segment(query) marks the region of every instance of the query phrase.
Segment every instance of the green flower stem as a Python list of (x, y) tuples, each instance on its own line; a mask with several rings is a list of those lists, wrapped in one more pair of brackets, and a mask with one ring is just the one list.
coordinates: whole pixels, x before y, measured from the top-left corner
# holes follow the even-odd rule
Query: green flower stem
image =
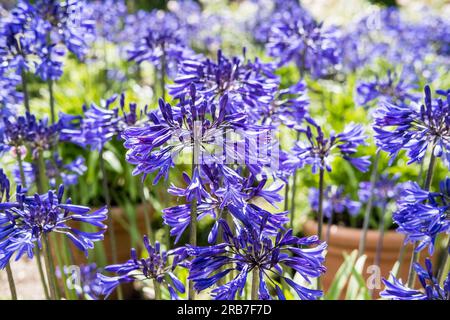
[(30, 111), (30, 107), (28, 91), (28, 87), (27, 83), (26, 74), (24, 70), (22, 68), (21, 75), (22, 85), (22, 89), (24, 96), (24, 103), (26, 111), (27, 112), (29, 113)]
[(437, 274), (438, 283), (442, 283), (444, 280), (445, 276), (447, 273), (445, 272), (447, 268), (448, 258), (450, 254), (450, 237), (449, 237), (446, 248), (444, 254), (444, 256)]
[[(319, 172), (319, 193), (318, 214), (318, 236), (319, 240), (322, 240), (323, 219), (323, 210), (324, 190), (324, 166), (322, 165)], [(321, 290), (321, 279), (319, 276), (317, 279), (317, 290)]]
[(285, 186), (284, 204), (284, 211), (288, 211), (289, 209), (289, 193), (290, 189), (289, 178)]
[(370, 216), (372, 212), (373, 206), (375, 187), (377, 181), (378, 173), (378, 168), (381, 152), (380, 150), (377, 150), (374, 161), (371, 174), (370, 183), (370, 193), (365, 212), (362, 231), (360, 240), (359, 245), (358, 253), (358, 257), (361, 257), (364, 253), (366, 245), (367, 235), (368, 230), (369, 226)]
[(10, 264), (9, 263), (6, 265), (6, 269), (9, 286), (12, 300), (17, 300), (17, 293), (13, 275)]
[(165, 47), (163, 43), (162, 48), (162, 52), (163, 52), (161, 56), (161, 67), (160, 80), (161, 92), (161, 96), (164, 100), (165, 98), (165, 84), (166, 70), (166, 66)]
[(38, 271), (40, 276), (41, 282), (46, 300), (50, 300), (50, 296), (49, 291), (47, 284), (47, 281), (45, 277), (44, 269), (42, 265), (41, 256), (41, 251), (39, 247), (37, 245), (34, 249), (34, 255), (35, 255), (38, 268)]
[(44, 234), (42, 238), (42, 243), (44, 254), (45, 263), (48, 282), (49, 282), (50, 292), (50, 296), (52, 300), (57, 300), (56, 286), (55, 277), (56, 276), (52, 267), (51, 259), (51, 255), (50, 248), (48, 243), (48, 239), (46, 234)]
[(251, 296), (251, 300), (259, 300), (258, 292), (259, 290), (259, 279), (258, 268), (256, 267), (254, 267), (252, 271), (252, 279)]
[[(102, 177), (103, 194), (106, 202), (106, 204), (109, 210), (111, 209), (111, 200), (109, 191), (108, 182), (105, 166), (103, 155), (103, 148), (99, 154), (99, 164)], [(115, 230), (113, 218), (111, 212), (108, 216), (108, 221), (107, 221), (110, 243), (110, 247), (113, 265), (118, 263), (117, 254), (117, 245), (115, 235)], [(117, 289), (117, 295), (119, 300), (123, 300), (123, 292), (120, 284)]]
[(160, 285), (156, 279), (153, 279), (153, 282), (155, 294), (155, 300), (161, 300), (161, 290)]
[(38, 192), (39, 194), (43, 194), (46, 192), (47, 188), (47, 182), (46, 184), (47, 179), (45, 171), (46, 171), (45, 161), (42, 148), (41, 150), (40, 148), (38, 152), (37, 164), (38, 170), (37, 179), (36, 183)]
[(48, 82), (49, 97), (49, 101), (51, 120), (51, 124), (53, 124), (56, 122), (55, 109), (55, 104), (53, 88), (53, 80), (49, 79), (48, 78), (47, 84)]
[[(295, 212), (296, 208), (297, 184), (297, 177), (298, 171), (297, 168), (294, 172), (292, 186), (291, 204), (290, 217), (290, 228), (293, 229), (294, 225)], [(298, 141), (300, 137), (300, 133), (298, 130), (296, 136), (296, 141)], [(287, 192), (289, 191), (288, 189)]]
[(375, 257), (374, 259), (374, 263), (376, 266), (380, 266), (381, 259), (381, 255), (383, 250), (383, 243), (385, 231), (385, 221), (386, 205), (385, 203), (381, 209), (380, 219), (379, 228), (379, 236), (377, 244)]
[(155, 241), (155, 237), (154, 233), (152, 229), (152, 224), (148, 203), (147, 198), (146, 198), (144, 189), (145, 187), (143, 180), (139, 189), (143, 205), (144, 213), (144, 222), (146, 226), (146, 231), (147, 235), (153, 244)]
[[(415, 243), (414, 247), (414, 251), (412, 257), (409, 268), (408, 281), (408, 287), (413, 288), (415, 284), (416, 274), (415, 270), (414, 269), (414, 264), (418, 262), (420, 257), (420, 252), (416, 252), (417, 243)], [(424, 188), (425, 191), (429, 191), (430, 189), (436, 164), (436, 158), (434, 154), (434, 148), (435, 144), (433, 144), (430, 160), (425, 183)]]
[(318, 218), (317, 216), (318, 222), (318, 232), (317, 232), (319, 240), (322, 240), (323, 219), (323, 210), (324, 190), (324, 169), (320, 167), (319, 176), (319, 192), (318, 213)]

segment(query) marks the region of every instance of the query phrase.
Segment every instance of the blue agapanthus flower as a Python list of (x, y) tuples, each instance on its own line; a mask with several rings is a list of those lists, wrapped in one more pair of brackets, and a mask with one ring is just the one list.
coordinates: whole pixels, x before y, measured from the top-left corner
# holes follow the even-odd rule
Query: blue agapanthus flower
[[(45, 161), (46, 173), (50, 187), (54, 189), (57, 185), (57, 181), (60, 177), (64, 186), (77, 185), (79, 176), (83, 175), (87, 171), (87, 167), (85, 163), (85, 159), (81, 156), (77, 157), (74, 161), (65, 164), (63, 160), (56, 152), (53, 157)], [(22, 164), (26, 186), (31, 186), (36, 181), (36, 177), (38, 170), (35, 164), (27, 162), (22, 162)], [(17, 184), (21, 184), (21, 175), (19, 166), (17, 165), (13, 167), (14, 180)]]
[(384, 279), (382, 280), (386, 287), (380, 294), (380, 296), (387, 299), (400, 300), (442, 300), (446, 301), (450, 299), (450, 272), (447, 276), (442, 287), (437, 278), (433, 274), (432, 262), (427, 258), (425, 262), (425, 269), (418, 263), (414, 263), (414, 268), (417, 274), (423, 289), (423, 290), (412, 289), (408, 287), (392, 275), (392, 281)]
[(122, 43), (121, 34), (125, 26), (125, 20), (128, 13), (127, 5), (124, 0), (96, 0), (89, 3), (86, 11), (89, 12), (89, 16), (95, 21), (95, 34), (97, 38), (104, 39), (110, 42), (118, 44)]
[(3, 169), (0, 169), (0, 204), (5, 199), (7, 203), (9, 201), (10, 191), (10, 183), (8, 178), (4, 172)]
[[(314, 300), (322, 296), (322, 291), (310, 289), (294, 281), (283, 273), (283, 267), (291, 269), (296, 272), (308, 283), (314, 278), (320, 277), (326, 270), (323, 265), (326, 243), (320, 243), (317, 237), (299, 238), (292, 235), (292, 229), (284, 233), (279, 232), (275, 238), (269, 237), (261, 231), (266, 227), (263, 222), (259, 228), (252, 228), (249, 221), (245, 227), (236, 229), (238, 234), (234, 235), (224, 220), (220, 220), (223, 230), (224, 243), (220, 243), (216, 245), (207, 247), (188, 247), (186, 251), (188, 255), (195, 256), (190, 265), (189, 279), (193, 280), (195, 290), (202, 291), (215, 285), (211, 292), (214, 299), (223, 300), (234, 300), (237, 294), (242, 295), (245, 286), (251, 273), (259, 279), (258, 298), (264, 300), (272, 299), (274, 291), (279, 300), (285, 300), (283, 291), (274, 279), (282, 278), (297, 293), (299, 298), (303, 300)], [(217, 282), (232, 272), (236, 272), (232, 280), (222, 285)]]
[(382, 103), (380, 108), (374, 114), (375, 119), (374, 123), (375, 137), (378, 147), (390, 154), (392, 158), (391, 163), (401, 150), (406, 150), (409, 158), (408, 164), (422, 161), (428, 149), (432, 148), (434, 156), (439, 157), (450, 167), (450, 97), (448, 94), (445, 100), (439, 99), (432, 100), (430, 86), (425, 86), (424, 104), (396, 105), (386, 102)]
[(292, 155), (281, 164), (287, 167), (298, 168), (310, 165), (313, 173), (317, 173), (320, 168), (331, 172), (331, 163), (336, 156), (343, 158), (360, 171), (366, 172), (370, 165), (369, 156), (357, 157), (353, 156), (357, 151), (358, 146), (367, 144), (367, 137), (362, 126), (352, 123), (346, 126), (342, 133), (337, 134), (333, 132), (327, 139), (321, 127), (308, 117), (305, 119), (309, 124), (306, 129), (299, 130), (306, 139), (301, 139), (295, 145), (292, 150)]
[[(195, 86), (191, 85), (190, 100), (182, 99), (179, 105), (173, 106), (159, 99), (159, 110), (149, 114), (150, 124), (143, 127), (132, 127), (125, 130), (122, 136), (125, 140), (124, 146), (128, 149), (126, 157), (129, 163), (136, 165), (133, 174), (143, 174), (145, 178), (148, 174), (158, 171), (153, 183), (157, 183), (162, 176), (167, 177), (170, 169), (174, 164), (174, 160), (185, 150), (193, 150), (198, 145), (197, 163), (208, 162), (225, 163), (225, 156), (237, 161), (245, 161), (245, 163), (257, 163), (253, 154), (244, 154), (235, 152), (235, 147), (233, 143), (224, 144), (222, 139), (224, 134), (233, 132), (242, 137), (254, 135), (259, 131), (267, 130), (258, 126), (252, 126), (246, 125), (246, 115), (242, 113), (226, 114), (230, 103), (227, 95), (223, 96), (218, 103), (214, 102), (210, 103), (206, 100), (198, 101), (196, 93)], [(218, 148), (231, 149), (218, 152)], [(248, 143), (243, 138), (240, 144)], [(206, 151), (212, 149), (216, 150), (211, 152)]]
[(69, 135), (65, 135), (62, 133), (66, 130), (71, 130), (75, 124), (74, 120), (77, 117), (73, 117), (60, 113), (60, 118), (58, 122), (54, 124), (50, 124), (48, 118), (37, 119), (35, 115), (26, 112), (25, 116), (11, 116), (3, 118), (3, 127), (0, 133), (0, 152), (4, 152), (13, 149), (24, 146), (28, 147), (32, 151), (32, 155), (36, 160), (38, 151), (50, 151), (61, 141), (68, 141)]
[(14, 72), (12, 72), (6, 68), (0, 67), (0, 113), (0, 117), (8, 116), (16, 111), (23, 101), (23, 93), (18, 91), (17, 88), (21, 81), (21, 78)]
[(356, 101), (358, 105), (366, 107), (372, 104), (376, 101), (386, 101), (395, 104), (405, 104), (412, 101), (417, 102), (420, 98), (420, 96), (414, 92), (418, 87), (414, 78), (410, 79), (412, 76), (405, 71), (399, 75), (389, 69), (385, 78), (379, 78), (378, 76), (372, 81), (361, 81), (357, 84), (356, 91)]
[(230, 102), (226, 111), (230, 114), (238, 112), (248, 114), (249, 118), (253, 120), (259, 120), (262, 114), (269, 114), (270, 104), (274, 98), (279, 85), (279, 81), (278, 77), (274, 75), (274, 65), (260, 62), (257, 58), (253, 61), (249, 61), (244, 58), (234, 57), (230, 58), (223, 55), (220, 49), (217, 54), (217, 60), (213, 61), (207, 58), (199, 59), (191, 59), (183, 61), (177, 76), (169, 91), (175, 98), (183, 98), (189, 95), (191, 86), (194, 85), (198, 94), (208, 100), (213, 100), (218, 99), (224, 95), (228, 95)]
[(216, 219), (208, 237), (209, 243), (216, 243), (220, 226), (218, 221), (226, 210), (237, 221), (249, 221), (255, 229), (264, 222), (265, 226), (264, 233), (275, 236), (288, 220), (286, 216), (287, 212), (273, 214), (254, 203), (263, 200), (275, 207), (283, 199), (279, 194), (284, 184), (273, 184), (266, 187), (267, 179), (257, 180), (253, 173), (246, 178), (241, 177), (242, 173), (222, 165), (203, 165), (195, 171), (191, 179), (184, 173), (187, 188), (182, 188), (171, 186), (167, 192), (179, 197), (185, 197), (188, 203), (167, 208), (163, 210), (163, 218), (165, 223), (171, 227), (170, 235), (176, 236), (175, 243), (177, 243), (184, 232), (191, 223), (191, 207), (194, 196), (197, 203), (197, 219), (201, 220), (208, 215)]
[(46, 24), (44, 20), (40, 19), (34, 7), (27, 1), (19, 1), (14, 9), (9, 12), (6, 16), (1, 18), (0, 25), (0, 60), (2, 67), (11, 70), (20, 76), (23, 71), (29, 70), (34, 66), (33, 57), (37, 56), (41, 49), (45, 44), (45, 28)]
[(38, 0), (35, 4), (36, 11), (39, 16), (48, 23), (47, 35), (50, 40), (49, 46), (60, 43), (64, 44), (67, 49), (76, 55), (80, 59), (85, 57), (89, 49), (89, 43), (93, 38), (95, 30), (95, 22), (88, 14), (87, 2), (82, 0), (59, 1), (55, 0)]
[(140, 32), (140, 36), (128, 51), (128, 60), (140, 63), (147, 61), (153, 65), (160, 71), (163, 67), (167, 74), (174, 76), (180, 62), (196, 54), (189, 47), (187, 38), (183, 27), (177, 18), (173, 13), (155, 10), (145, 15), (149, 22), (145, 27), (145, 32)]
[[(99, 300), (101, 294), (102, 288), (100, 279), (98, 275), (98, 268), (95, 262), (88, 264), (76, 266), (64, 266), (62, 270), (70, 279), (72, 281), (71, 284), (77, 295), (80, 299), (93, 300)], [(57, 276), (61, 276), (61, 269), (56, 269)]]
[(176, 300), (179, 298), (177, 292), (182, 293), (186, 292), (183, 284), (173, 272), (175, 267), (170, 265), (169, 260), (169, 256), (170, 252), (163, 251), (158, 241), (153, 246), (145, 235), (143, 241), (146, 252), (146, 256), (139, 258), (135, 249), (131, 249), (131, 259), (122, 264), (110, 265), (105, 267), (105, 271), (114, 273), (117, 275), (110, 277), (102, 274), (98, 274), (103, 295), (107, 297), (122, 283), (147, 280), (154, 280), (160, 285), (167, 287), (172, 299)]
[(411, 182), (405, 185), (398, 202), (398, 209), (393, 215), (393, 220), (398, 226), (397, 231), (406, 235), (405, 241), (418, 243), (415, 251), (419, 251), (428, 246), (430, 254), (433, 254), (435, 241), (437, 236), (442, 233), (450, 233), (450, 178), (447, 178), (440, 182), (440, 188), (439, 192), (428, 192), (421, 189), (417, 183)]
[[(333, 217), (334, 213), (341, 214), (346, 212), (353, 216), (357, 215), (360, 211), (361, 207), (361, 203), (357, 201), (352, 200), (349, 195), (345, 195), (343, 187), (328, 186), (325, 190), (324, 193), (323, 212), (325, 217), (329, 218), (329, 219)], [(309, 201), (312, 209), (318, 212), (319, 204), (319, 190), (316, 188), (311, 188), (309, 195)]]
[(274, 98), (270, 103), (269, 107), (265, 110), (261, 110), (262, 123), (267, 124), (276, 125), (283, 124), (289, 128), (300, 129), (303, 121), (308, 115), (309, 99), (307, 95), (307, 89), (305, 81), (300, 81), (289, 88), (279, 90)]
[(125, 110), (125, 95), (121, 94), (119, 100), (119, 107), (113, 107), (113, 105), (118, 99), (119, 95), (114, 95), (106, 100), (102, 100), (100, 107), (93, 102), (89, 108), (83, 105), (84, 117), (65, 115), (64, 120), (69, 123), (60, 131), (64, 139), (80, 146), (84, 148), (88, 147), (92, 150), (96, 150), (101, 151), (106, 143), (119, 136), (127, 127), (136, 125), (138, 120), (137, 111), (137, 105), (134, 103), (129, 103), (128, 110)]
[[(19, 187), (16, 196), (16, 202), (0, 203), (0, 268), (4, 268), (14, 254), (16, 254), (16, 261), (26, 253), (30, 259), (33, 258), (33, 248), (36, 246), (41, 247), (41, 238), (46, 236), (51, 232), (55, 232), (63, 234), (68, 237), (78, 249), (84, 252), (87, 257), (88, 250), (94, 248), (94, 242), (103, 240), (103, 234), (106, 230), (106, 226), (102, 222), (107, 219), (107, 207), (92, 212), (88, 207), (72, 204), (70, 198), (66, 202), (62, 202), (64, 187), (61, 185), (57, 191), (50, 190), (47, 194), (30, 196), (26, 196)], [(99, 228), (99, 231), (93, 232), (82, 231), (70, 225), (71, 222), (85, 223)]]
[(293, 61), (303, 76), (304, 72), (307, 71), (315, 78), (321, 78), (335, 73), (335, 67), (340, 63), (340, 53), (337, 33), (337, 29), (333, 27), (326, 27), (321, 23), (316, 22), (311, 16), (303, 13), (303, 10), (299, 10), (299, 16), (283, 15), (277, 20), (272, 22), (266, 47), (269, 56), (277, 58), (280, 66)]
[(380, 174), (375, 183), (375, 186), (372, 191), (372, 185), (370, 181), (366, 181), (360, 182), (359, 187), (358, 193), (359, 199), (362, 203), (367, 203), (373, 191), (373, 205), (383, 210), (384, 210), (389, 202), (393, 200), (398, 198), (401, 192), (403, 185), (398, 183), (400, 175)]

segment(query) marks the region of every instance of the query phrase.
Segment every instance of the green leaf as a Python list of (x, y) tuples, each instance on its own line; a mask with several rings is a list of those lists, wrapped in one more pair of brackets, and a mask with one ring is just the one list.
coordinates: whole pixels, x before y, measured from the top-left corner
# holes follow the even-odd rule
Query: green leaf
[(370, 296), (367, 289), (365, 281), (362, 275), (366, 260), (367, 256), (364, 255), (357, 259), (351, 271), (352, 275), (351, 275), (347, 289), (346, 296), (346, 300), (358, 300), (361, 296), (365, 300), (370, 300)]
[(325, 300), (338, 300), (345, 287), (352, 272), (353, 266), (356, 260), (357, 256), (357, 250), (355, 250), (349, 255), (344, 252), (344, 263), (340, 267), (337, 272), (335, 277), (328, 291), (325, 295)]

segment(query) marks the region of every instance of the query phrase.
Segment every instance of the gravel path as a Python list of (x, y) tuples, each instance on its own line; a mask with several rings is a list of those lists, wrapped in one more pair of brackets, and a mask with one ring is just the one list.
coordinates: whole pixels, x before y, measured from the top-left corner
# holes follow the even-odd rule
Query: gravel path
[[(40, 280), (38, 271), (35, 260), (31, 261), (27, 257), (23, 257), (21, 260), (12, 263), (11, 266), (13, 271), (18, 297), (18, 299), (27, 300), (37, 300), (44, 299), (44, 294)], [(6, 271), (2, 270), (0, 273), (0, 300), (11, 299)]]

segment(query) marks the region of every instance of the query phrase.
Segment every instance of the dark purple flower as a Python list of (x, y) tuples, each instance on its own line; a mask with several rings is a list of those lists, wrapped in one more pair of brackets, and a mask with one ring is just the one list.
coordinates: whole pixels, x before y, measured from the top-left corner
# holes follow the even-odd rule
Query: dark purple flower
[(115, 273), (117, 276), (109, 277), (102, 274), (98, 274), (103, 295), (107, 297), (113, 292), (120, 283), (139, 281), (150, 279), (154, 280), (161, 285), (164, 285), (168, 290), (172, 299), (176, 300), (178, 297), (177, 291), (184, 294), (185, 288), (181, 281), (174, 275), (173, 270), (169, 263), (168, 258), (169, 253), (162, 250), (158, 241), (153, 247), (145, 235), (143, 240), (148, 256), (145, 258), (138, 258), (135, 248), (131, 249), (131, 259), (122, 264), (112, 265), (105, 267), (105, 271)]
[[(236, 235), (233, 234), (224, 220), (220, 220), (224, 235), (224, 242), (213, 246), (205, 247), (187, 247), (186, 252), (194, 257), (190, 265), (189, 277), (194, 283), (194, 287), (198, 292), (217, 285), (211, 292), (214, 299), (223, 300), (234, 300), (237, 294), (241, 295), (248, 280), (248, 275), (253, 272), (259, 279), (258, 298), (263, 300), (272, 299), (273, 293), (273, 288), (279, 300), (285, 299), (283, 292), (274, 279), (283, 278), (289, 286), (293, 288), (301, 300), (314, 300), (322, 296), (322, 291), (310, 289), (295, 282), (290, 278), (283, 275), (282, 267), (291, 268), (301, 276), (306, 282), (311, 283), (309, 279), (319, 277), (326, 271), (323, 265), (326, 243), (320, 243), (316, 237), (302, 238), (293, 237), (291, 229), (285, 233), (278, 232), (276, 238), (272, 238), (260, 231), (264, 229), (264, 224), (259, 228), (239, 228)], [(222, 285), (216, 283), (232, 271), (235, 272), (234, 279)], [(307, 248), (313, 245), (317, 247)]]
[(442, 287), (437, 279), (433, 274), (432, 265), (431, 261), (427, 258), (425, 262), (426, 270), (418, 263), (414, 263), (414, 267), (424, 291), (409, 288), (392, 275), (392, 281), (384, 279), (382, 280), (386, 287), (380, 294), (380, 296), (387, 299), (400, 300), (442, 300), (446, 301), (450, 299), (450, 290), (449, 286), (450, 280), (450, 273), (448, 274), (443, 287)]
[[(0, 247), (2, 254), (0, 254), (0, 267), (3, 269), (15, 252), (17, 261), (25, 252), (31, 260), (33, 256), (33, 249), (36, 244), (41, 248), (41, 238), (47, 236), (48, 233), (53, 232), (64, 234), (73, 242), (76, 247), (87, 255), (89, 249), (94, 248), (94, 242), (102, 240), (106, 227), (102, 222), (107, 219), (107, 207), (92, 212), (88, 207), (72, 204), (70, 198), (64, 203), (62, 201), (64, 191), (64, 187), (61, 185), (58, 192), (51, 190), (46, 194), (41, 195), (27, 196), (19, 189), (16, 195), (16, 202), (12, 202), (0, 205)], [(82, 222), (99, 228), (99, 231), (93, 232), (82, 231), (70, 226), (70, 222)]]
[(416, 162), (421, 162), (429, 148), (432, 148), (431, 152), (437, 157), (441, 157), (444, 162), (450, 167), (450, 95), (444, 100), (438, 99), (432, 100), (430, 86), (425, 86), (425, 93), (424, 104), (396, 105), (386, 102), (382, 103), (380, 108), (374, 114), (375, 118), (374, 125), (376, 143), (378, 147), (390, 154), (393, 160), (401, 150), (406, 150), (409, 158), (408, 164)]

